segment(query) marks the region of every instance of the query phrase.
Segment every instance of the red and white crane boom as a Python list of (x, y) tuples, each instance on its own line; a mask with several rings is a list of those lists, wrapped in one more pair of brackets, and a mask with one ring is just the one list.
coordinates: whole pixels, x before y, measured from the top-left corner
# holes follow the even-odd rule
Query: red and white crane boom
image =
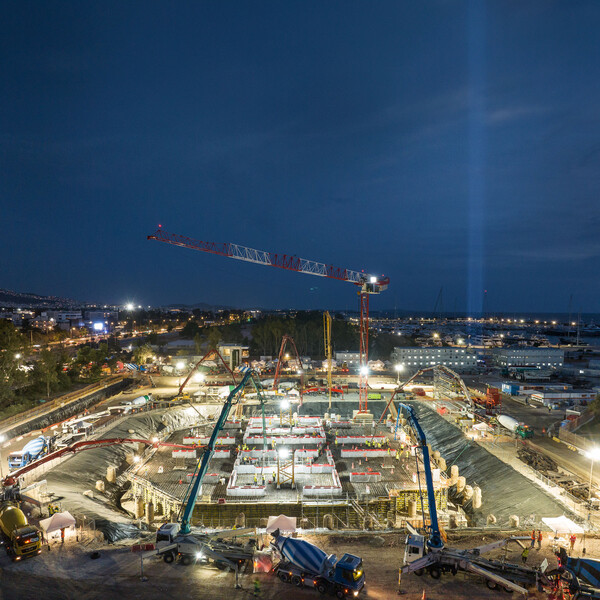
[(358, 293), (360, 300), (360, 340), (359, 355), (360, 359), (359, 382), (359, 412), (367, 412), (368, 342), (369, 310), (369, 295), (379, 293), (387, 288), (389, 284), (389, 277), (368, 274), (363, 271), (359, 271), (337, 267), (328, 264), (301, 258), (294, 255), (274, 253), (255, 249), (227, 242), (220, 243), (203, 241), (167, 232), (159, 226), (155, 233), (146, 237), (148, 239), (244, 261), (342, 281), (347, 281), (361, 287)]

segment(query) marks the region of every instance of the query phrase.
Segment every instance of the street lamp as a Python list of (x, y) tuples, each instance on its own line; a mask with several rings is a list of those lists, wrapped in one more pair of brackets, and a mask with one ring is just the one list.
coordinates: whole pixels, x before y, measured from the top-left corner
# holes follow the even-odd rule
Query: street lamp
[(184, 369), (185, 363), (182, 361), (178, 361), (176, 364), (176, 369), (180, 371)]
[[(1, 448), (0, 449), (0, 479), (3, 479), (2, 463)], [(6, 438), (4, 435), (0, 435), (0, 444), (2, 444), (5, 442)]]
[(594, 461), (600, 459), (600, 447), (595, 447), (586, 453), (586, 456), (591, 460), (590, 477), (589, 490), (588, 501), (591, 506), (592, 488), (592, 481)]
[[(590, 475), (589, 489), (588, 500), (588, 522), (591, 518), (591, 509), (592, 487), (592, 482), (594, 461), (600, 459), (600, 447), (594, 447), (585, 454), (591, 460)], [(586, 538), (584, 530), (583, 547), (582, 552), (585, 557), (586, 551)]]
[(399, 380), (400, 372), (402, 372), (404, 369), (404, 364), (399, 364), (401, 363), (397, 364), (394, 367), (397, 372), (397, 384), (399, 384)]
[(202, 373), (196, 373), (194, 376), (194, 381), (198, 383), (202, 383), (205, 379), (205, 375)]

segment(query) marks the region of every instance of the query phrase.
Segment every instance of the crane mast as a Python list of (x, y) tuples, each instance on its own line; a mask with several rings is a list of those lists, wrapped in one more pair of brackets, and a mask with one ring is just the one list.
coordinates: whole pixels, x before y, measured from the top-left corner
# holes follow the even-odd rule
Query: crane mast
[(146, 238), (185, 248), (201, 251), (251, 263), (279, 268), (312, 275), (349, 282), (359, 287), (360, 330), (359, 363), (359, 413), (367, 413), (368, 379), (368, 338), (369, 316), (369, 296), (385, 290), (389, 284), (389, 277), (372, 275), (363, 272), (334, 266), (329, 264), (301, 258), (295, 255), (274, 253), (255, 249), (227, 242), (220, 243), (203, 241), (167, 232), (160, 225), (156, 232)]
[(327, 361), (327, 381), (329, 404), (329, 408), (331, 411), (332, 377), (332, 345), (331, 341), (332, 319), (329, 312), (326, 310), (323, 316), (324, 320), (324, 341), (325, 353)]

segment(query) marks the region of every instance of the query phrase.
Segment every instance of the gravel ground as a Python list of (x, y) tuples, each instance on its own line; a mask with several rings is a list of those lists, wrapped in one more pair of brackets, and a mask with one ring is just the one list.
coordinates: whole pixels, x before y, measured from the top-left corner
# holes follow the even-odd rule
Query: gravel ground
[[(243, 589), (234, 590), (234, 575), (211, 567), (170, 565), (155, 557), (148, 558), (143, 562), (147, 581), (140, 582), (140, 556), (131, 552), (129, 546), (107, 546), (100, 548), (100, 559), (90, 560), (90, 549), (74, 544), (55, 544), (37, 557), (21, 563), (12, 563), (3, 553), (0, 559), (0, 599), (5, 600), (41, 598), (45, 600), (71, 599), (84, 600), (116, 598), (150, 600), (168, 597), (192, 599), (217, 599), (240, 600), (252, 597), (253, 580), (258, 578), (261, 588), (260, 597), (265, 599), (294, 598), (319, 598), (316, 590), (295, 588), (277, 581), (272, 575), (244, 573), (240, 578)], [(345, 534), (304, 536), (304, 538), (317, 544), (329, 553), (342, 554), (347, 551), (362, 556), (366, 575), (366, 587), (360, 598), (382, 600), (398, 596), (398, 568), (402, 560), (404, 533), (349, 535)], [(411, 575), (404, 577), (402, 583), (403, 599), (420, 600), (424, 590), (427, 599), (500, 599), (507, 596), (504, 592), (488, 590), (482, 581), (474, 576), (459, 574), (455, 577), (446, 574), (439, 580)], [(471, 547), (500, 538), (499, 534), (466, 533), (450, 539), (448, 544), (454, 547)], [(546, 540), (541, 551), (533, 550), (530, 555), (529, 564), (537, 567), (545, 557), (549, 559), (551, 569), (557, 565)], [(587, 556), (600, 556), (600, 540), (587, 538)], [(508, 553), (508, 561), (518, 562), (521, 550), (516, 547)], [(529, 598), (543, 598), (547, 596), (534, 591)], [(575, 546), (575, 556), (581, 552), (581, 540)]]

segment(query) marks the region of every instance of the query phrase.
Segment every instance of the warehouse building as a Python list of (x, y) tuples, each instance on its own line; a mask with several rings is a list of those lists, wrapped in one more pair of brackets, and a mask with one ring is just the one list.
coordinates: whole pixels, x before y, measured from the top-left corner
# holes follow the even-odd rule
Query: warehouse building
[(463, 372), (467, 372), (475, 370), (477, 366), (477, 356), (474, 350), (466, 348), (444, 347), (395, 347), (392, 353), (392, 362), (403, 365), (407, 372), (412, 372), (422, 368), (438, 365), (446, 366), (456, 371)]
[(540, 347), (529, 347), (525, 348), (500, 348), (494, 349), (492, 354), (494, 362), (497, 366), (504, 368), (519, 367), (558, 368), (563, 366), (564, 362), (564, 350), (558, 348)]

